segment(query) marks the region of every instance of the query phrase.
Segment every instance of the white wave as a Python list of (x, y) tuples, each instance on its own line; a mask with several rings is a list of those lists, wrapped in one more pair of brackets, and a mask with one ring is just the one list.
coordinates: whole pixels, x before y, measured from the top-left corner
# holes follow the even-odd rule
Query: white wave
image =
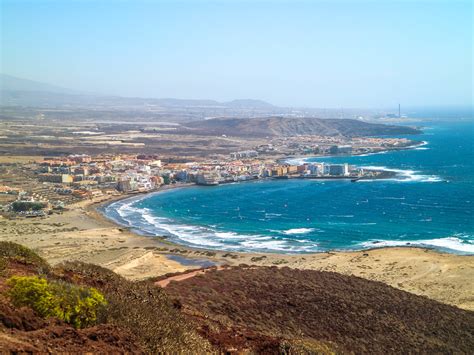
[(274, 239), (270, 240), (254, 239), (240, 243), (244, 250), (261, 250), (274, 251), (295, 252), (295, 253), (312, 251), (314, 252), (318, 250), (317, 245), (313, 243), (306, 245), (292, 245), (289, 241), (285, 240), (278, 240)]
[[(115, 210), (120, 216), (121, 222), (133, 226), (153, 235), (167, 235), (172, 240), (194, 247), (206, 248), (211, 249), (245, 251), (278, 252), (293, 252), (297, 253), (301, 252), (318, 251), (316, 243), (307, 240), (275, 239), (274, 237), (255, 234), (243, 234), (227, 231), (218, 231), (211, 227), (189, 225), (181, 224), (167, 218), (163, 217), (154, 216), (151, 210), (146, 208), (139, 208), (132, 206), (134, 202), (117, 204), (108, 209), (108, 211)], [(289, 232), (307, 233), (314, 229), (296, 229)], [(282, 215), (269, 213), (269, 215), (277, 217)]]
[[(272, 237), (268, 236), (241, 234), (233, 232), (227, 232), (217, 231), (209, 227), (186, 225), (177, 223), (167, 218), (155, 216), (147, 209), (141, 209), (133, 207), (129, 204), (117, 207), (122, 211), (121, 218), (130, 225), (139, 223), (139, 228), (145, 231), (155, 234), (163, 233), (190, 246), (214, 249), (237, 249), (244, 250), (250, 248), (253, 250), (272, 251), (282, 250), (291, 250), (291, 247), (284, 247), (286, 241), (274, 241)], [(231, 241), (237, 244), (229, 244)]]
[(364, 248), (379, 247), (411, 246), (432, 247), (436, 247), (465, 253), (474, 254), (474, 241), (462, 239), (458, 236), (453, 236), (451, 237), (439, 238), (435, 239), (423, 240), (419, 240), (399, 241), (393, 240), (373, 241), (360, 243)]
[(375, 152), (371, 152), (362, 154), (346, 155), (333, 155), (319, 156), (315, 156), (292, 158), (285, 159), (284, 162), (288, 164), (295, 165), (302, 165), (309, 162), (312, 159), (318, 158), (322, 159), (346, 157), (365, 157), (374, 155), (378, 155), (392, 153), (398, 150), (427, 150), (431, 148), (424, 147), (430, 143), (426, 141), (423, 141), (418, 144), (406, 147), (402, 147), (395, 150), (386, 150)]
[[(368, 170), (378, 170), (383, 171), (394, 172), (397, 174), (397, 178), (385, 179), (379, 181), (387, 181), (387, 180), (403, 182), (440, 182), (444, 181), (439, 177), (434, 175), (425, 175), (419, 174), (419, 171), (412, 170), (408, 170), (389, 168), (382, 166), (361, 166), (361, 168)], [(365, 179), (357, 181), (374, 181), (372, 180), (363, 180)]]
[(285, 159), (284, 162), (291, 165), (302, 165), (308, 162), (306, 161), (314, 157), (309, 157), (307, 158), (293, 158)]
[(355, 157), (364, 157), (376, 155), (386, 154), (390, 152), (391, 151), (385, 150), (387, 151), (374, 152), (362, 154), (352, 155)]
[(253, 240), (242, 241), (241, 245), (247, 248), (258, 249), (282, 250), (288, 249), (286, 247), (286, 242), (282, 240), (264, 240), (253, 239)]
[(142, 218), (149, 223), (153, 225), (159, 225), (159, 221), (162, 220), (167, 220), (162, 218), (156, 217), (152, 215), (148, 212), (145, 211), (145, 212), (141, 214)]
[(124, 204), (122, 205), (118, 208), (116, 210), (120, 217), (124, 218), (130, 215), (134, 212), (135, 212), (133, 207), (131, 207), (131, 203), (129, 204)]
[(294, 229), (289, 229), (282, 232), (282, 233), (287, 235), (302, 234), (306, 234), (315, 231), (315, 228), (292, 228)]
[(392, 197), (386, 196), (388, 197), (375, 197), (375, 199), (386, 200), (404, 200), (407, 198), (403, 197)]
[(200, 247), (210, 247), (214, 248), (218, 247), (221, 248), (226, 245), (212, 237), (213, 236), (213, 232), (203, 227), (172, 224), (161, 224), (160, 227), (165, 230), (173, 236), (189, 245)]
[(261, 237), (258, 235), (250, 235), (240, 234), (233, 232), (213, 232), (214, 236), (221, 239), (226, 240), (230, 239), (237, 240), (242, 240), (250, 238), (254, 238), (259, 237), (260, 239), (265, 238), (271, 239), (271, 237)]

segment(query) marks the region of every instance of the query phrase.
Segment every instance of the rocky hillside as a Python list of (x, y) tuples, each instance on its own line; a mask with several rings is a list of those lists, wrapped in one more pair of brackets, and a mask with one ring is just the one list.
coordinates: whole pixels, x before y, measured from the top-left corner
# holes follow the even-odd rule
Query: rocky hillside
[(109, 270), (94, 265), (72, 262), (52, 267), (32, 251), (17, 244), (0, 242), (0, 348), (6, 353), (73, 353), (86, 351), (93, 353), (242, 353), (289, 354), (384, 353), (471, 353), (474, 348), (474, 313), (443, 304), (390, 287), (384, 284), (328, 272), (294, 270), (289, 268), (240, 266), (208, 270), (204, 273), (178, 278), (161, 288), (155, 280), (136, 282), (128, 281)]
[[(151, 283), (130, 282), (109, 270), (94, 265), (79, 263), (67, 263), (52, 268), (44, 260), (28, 249), (14, 243), (0, 242), (0, 348), (3, 353), (82, 353), (87, 352), (100, 354), (119, 353), (186, 353), (192, 349), (197, 353), (208, 353), (213, 350), (207, 340), (198, 335), (194, 327), (173, 304), (162, 289)], [(79, 325), (63, 315), (76, 307), (71, 307), (88, 288), (92, 288), (104, 296), (107, 306), (94, 309), (92, 302), (87, 303), (83, 315), (95, 313), (96, 318), (94, 322), (83, 323)], [(43, 280), (43, 286), (51, 284), (55, 287), (46, 289), (31, 282), (23, 282), (28, 288), (22, 296), (19, 292), (13, 293), (11, 280), (19, 277), (22, 281)], [(57, 312), (57, 317), (45, 314), (53, 301), (52, 291), (59, 290), (60, 302), (55, 304), (53, 309), (58, 308), (64, 312)], [(71, 290), (80, 289), (82, 293), (70, 298)]]
[(183, 125), (187, 131), (197, 134), (207, 134), (237, 136), (256, 136), (254, 137), (277, 136), (315, 135), (336, 136), (340, 135), (349, 137), (358, 136), (392, 135), (407, 134), (416, 134), (421, 132), (417, 129), (405, 126), (390, 125), (369, 123), (352, 119), (331, 119), (309, 118), (277, 117), (268, 117), (264, 118), (218, 118), (201, 121), (195, 121), (187, 123)]
[(466, 311), (396, 289), (381, 283), (335, 273), (272, 267), (233, 267), (226, 270), (214, 271), (178, 282), (171, 282), (165, 289), (168, 294), (176, 298), (189, 318), (200, 324), (202, 334), (223, 351), (231, 347), (239, 349), (252, 348), (261, 351), (271, 349), (276, 352), (285, 344), (292, 344), (317, 353), (331, 352), (364, 354), (401, 353), (471, 353), (474, 349), (474, 312)]

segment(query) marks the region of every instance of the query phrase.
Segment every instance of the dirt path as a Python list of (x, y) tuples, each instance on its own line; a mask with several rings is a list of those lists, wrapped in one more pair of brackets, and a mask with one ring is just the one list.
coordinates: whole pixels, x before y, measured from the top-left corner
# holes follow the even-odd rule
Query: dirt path
[(163, 288), (165, 288), (172, 281), (182, 281), (193, 277), (197, 275), (203, 274), (209, 271), (210, 270), (221, 270), (224, 268), (220, 266), (216, 267), (218, 268), (206, 269), (202, 269), (183, 274), (178, 275), (169, 277), (165, 279), (158, 281), (155, 284)]

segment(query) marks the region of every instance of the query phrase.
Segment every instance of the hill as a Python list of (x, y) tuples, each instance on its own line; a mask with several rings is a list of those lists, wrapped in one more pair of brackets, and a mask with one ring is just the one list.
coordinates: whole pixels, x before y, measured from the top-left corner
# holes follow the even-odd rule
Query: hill
[(224, 105), (229, 108), (235, 108), (240, 109), (244, 108), (251, 109), (273, 109), (276, 107), (275, 106), (267, 102), (261, 100), (249, 99), (236, 99), (238, 100), (234, 100), (227, 102), (225, 102)]
[[(88, 351), (96, 353), (292, 353), (296, 354), (371, 353), (471, 353), (474, 348), (474, 313), (398, 290), (381, 283), (335, 273), (272, 267), (248, 267), (244, 265), (217, 270), (212, 268), (193, 277), (179, 277), (162, 288), (153, 280), (135, 282), (129, 281), (106, 269), (94, 265), (77, 262), (69, 262), (52, 267), (31, 250), (14, 243), (0, 242), (0, 348), (5, 352), (17, 353), (27, 352), (70, 353)], [(78, 303), (80, 299), (93, 291), (104, 299), (98, 308), (89, 297), (88, 302)], [(85, 310), (79, 314), (81, 323), (66, 315), (77, 308)], [(11, 280), (24, 280), (20, 288)], [(54, 315), (47, 313), (48, 308), (54, 310)]]
[(474, 349), (474, 312), (466, 311), (396, 289), (381, 283), (336, 273), (273, 267), (245, 267), (241, 266), (219, 271), (213, 271), (178, 282), (171, 282), (165, 289), (169, 295), (175, 297), (188, 317), (200, 325), (202, 334), (223, 351), (231, 346), (238, 349), (253, 348), (259, 351), (270, 350), (276, 353), (286, 342), (319, 353), (334, 352), (345, 353), (471, 353)]
[(277, 136), (315, 135), (336, 136), (340, 135), (349, 137), (358, 136), (392, 135), (407, 134), (419, 134), (419, 130), (411, 127), (370, 123), (353, 119), (332, 119), (310, 118), (280, 117), (265, 117), (263, 118), (217, 118), (200, 121), (195, 121), (182, 124), (191, 132), (197, 134), (205, 134), (239, 136), (256, 136), (254, 137)]
[(20, 78), (13, 76), (5, 74), (0, 74), (0, 87), (1, 91), (18, 92), (46, 92), (60, 94), (81, 94), (81, 92), (41, 82)]
[[(192, 324), (186, 320), (163, 291), (151, 283), (130, 282), (109, 270), (94, 265), (75, 262), (62, 264), (53, 268), (31, 250), (14, 243), (0, 242), (0, 349), (6, 353), (81, 353), (85, 352), (98, 353), (184, 353), (192, 349), (199, 353), (208, 353), (211, 349), (209, 342), (197, 334)], [(12, 277), (37, 277), (60, 290), (61, 302), (58, 306), (66, 310), (75, 309), (70, 304), (78, 296), (70, 297), (70, 290), (80, 289), (79, 297), (87, 287), (93, 287), (105, 297), (106, 306), (98, 309), (95, 324), (88, 324), (84, 327), (77, 327), (66, 319), (62, 319), (52, 316), (41, 315), (33, 306), (32, 301), (39, 300), (40, 310), (50, 307), (51, 291), (30, 286), (30, 291), (22, 298), (15, 298), (10, 294)], [(23, 301), (30, 300), (30, 305), (17, 305), (17, 301)]]
[(164, 98), (153, 98), (125, 97), (87, 93), (50, 84), (16, 77), (5, 74), (0, 74), (0, 104), (6, 106), (37, 106), (41, 107), (58, 106), (101, 107), (118, 108), (123, 107), (147, 110), (151, 107), (158, 107), (170, 109), (184, 108), (217, 109), (249, 110), (253, 109), (272, 110), (275, 106), (260, 100), (242, 99), (225, 102), (219, 102), (214, 100), (192, 99)]

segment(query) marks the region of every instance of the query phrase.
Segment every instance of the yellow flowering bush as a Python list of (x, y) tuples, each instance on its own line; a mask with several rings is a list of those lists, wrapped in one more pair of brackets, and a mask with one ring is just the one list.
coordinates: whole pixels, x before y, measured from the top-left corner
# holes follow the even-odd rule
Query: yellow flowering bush
[(10, 287), (8, 294), (16, 307), (27, 306), (31, 308), (39, 315), (43, 317), (56, 317), (77, 328), (87, 327), (96, 323), (98, 311), (107, 304), (105, 298), (98, 290), (94, 288), (78, 286), (64, 282), (54, 281), (49, 281), (44, 278), (36, 276), (13, 276), (7, 282)]

